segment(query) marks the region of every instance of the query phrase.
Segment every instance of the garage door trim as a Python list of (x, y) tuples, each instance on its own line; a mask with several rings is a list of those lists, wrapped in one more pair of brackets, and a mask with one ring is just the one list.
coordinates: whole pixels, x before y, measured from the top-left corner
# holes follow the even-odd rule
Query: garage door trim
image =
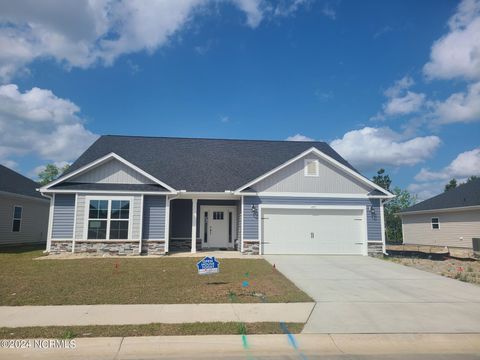
[(323, 210), (361, 210), (362, 212), (363, 238), (362, 255), (367, 256), (368, 254), (368, 239), (367, 216), (366, 217), (367, 205), (296, 205), (274, 204), (259, 204), (258, 211), (258, 225), (260, 242), (259, 247), (259, 254), (263, 255), (264, 238), (262, 221), (263, 215), (263, 209), (300, 209)]

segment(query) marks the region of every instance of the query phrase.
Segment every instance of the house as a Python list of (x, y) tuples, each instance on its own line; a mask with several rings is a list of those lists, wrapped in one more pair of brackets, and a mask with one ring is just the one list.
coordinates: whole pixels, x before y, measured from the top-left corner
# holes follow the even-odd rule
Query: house
[(300, 142), (119, 136), (102, 136), (75, 162), (63, 176), (40, 189), (41, 193), (52, 198), (47, 250), (52, 253), (65, 252), (92, 252), (118, 254), (163, 254), (176, 251), (197, 251), (205, 249), (234, 249), (246, 254), (371, 254), (384, 252), (383, 202), (394, 196), (364, 177), (328, 145), (322, 142)]
[(43, 196), (36, 190), (40, 185), (28, 178), (4, 166), (0, 165), (0, 245), (45, 243), (47, 238), (47, 229), (49, 210), (49, 200)]
[(403, 244), (430, 245), (466, 248), (472, 248), (472, 238), (480, 237), (480, 179), (476, 179), (427, 200), (426, 200), (404, 210), (399, 213), (402, 219), (403, 237)]

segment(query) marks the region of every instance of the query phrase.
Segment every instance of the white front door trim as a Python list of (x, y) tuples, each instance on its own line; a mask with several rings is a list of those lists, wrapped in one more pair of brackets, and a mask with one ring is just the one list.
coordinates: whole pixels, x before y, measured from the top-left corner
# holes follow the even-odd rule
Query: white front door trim
[(209, 212), (209, 222), (213, 220), (210, 214), (211, 211), (224, 211), (226, 215), (224, 219), (228, 221), (228, 213), (231, 212), (232, 214), (232, 241), (230, 244), (228, 241), (228, 226), (227, 228), (227, 232), (225, 236), (226, 241), (224, 245), (219, 247), (233, 247), (235, 242), (235, 235), (237, 227), (236, 220), (237, 222), (237, 207), (230, 205), (200, 205), (200, 236), (202, 243), (202, 248), (217, 247), (220, 246), (211, 246), (207, 238), (207, 243), (204, 242), (205, 223), (204, 220), (204, 212), (207, 211)]
[(262, 221), (263, 213), (263, 209), (301, 209), (324, 210), (362, 210), (362, 214), (363, 232), (364, 233), (362, 249), (362, 255), (368, 256), (368, 236), (367, 215), (367, 205), (289, 205), (281, 204), (283, 205), (273, 204), (258, 204), (258, 238), (260, 239), (259, 250), (259, 254), (263, 256), (263, 247), (264, 243), (263, 234)]

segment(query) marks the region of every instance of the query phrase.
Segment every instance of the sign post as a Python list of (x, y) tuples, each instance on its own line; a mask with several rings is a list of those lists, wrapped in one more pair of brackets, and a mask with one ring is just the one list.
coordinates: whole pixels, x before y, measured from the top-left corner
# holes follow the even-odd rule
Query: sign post
[(203, 259), (197, 263), (198, 274), (201, 275), (205, 275), (219, 273), (219, 262), (214, 258), (216, 257), (208, 257), (208, 256)]

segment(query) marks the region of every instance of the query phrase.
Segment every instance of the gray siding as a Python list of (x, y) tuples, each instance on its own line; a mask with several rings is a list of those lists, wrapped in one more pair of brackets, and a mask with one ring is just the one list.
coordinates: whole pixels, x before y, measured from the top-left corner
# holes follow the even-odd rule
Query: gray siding
[[(10, 244), (31, 243), (40, 243), (46, 241), (47, 235), (49, 211), (49, 202), (15, 195), (1, 194), (0, 197), (0, 245)], [(22, 206), (22, 218), (20, 232), (12, 232), (13, 218), (13, 209), (15, 205)]]
[(85, 173), (68, 180), (72, 182), (91, 183), (101, 183), (124, 184), (149, 184), (154, 182), (126, 165), (115, 159), (98, 166)]
[(165, 232), (166, 210), (166, 196), (148, 196), (144, 195), (143, 216), (143, 239), (150, 240), (156, 240), (165, 239)]
[(52, 239), (72, 239), (73, 237), (75, 213), (75, 194), (56, 194), (54, 201), (53, 217), (52, 226)]
[[(472, 237), (480, 237), (480, 210), (472, 210), (468, 211), (442, 212), (421, 214), (402, 215), (404, 244), (410, 244), (427, 245), (446, 246), (468, 248), (472, 248)], [(431, 229), (431, 217), (438, 217), (440, 222), (440, 229)]]
[[(86, 240), (84, 234), (87, 219), (85, 219), (86, 210), (86, 206), (89, 206), (86, 202), (86, 196), (92, 196), (96, 198), (100, 199), (112, 196), (112, 194), (90, 194), (87, 193), (83, 194), (78, 194), (77, 201), (76, 221), (75, 232), (75, 240)], [(140, 235), (142, 223), (141, 216), (141, 194), (130, 195), (126, 194), (122, 194), (119, 196), (127, 196), (133, 198), (133, 204), (131, 204), (132, 228), (132, 240), (140, 240)]]
[(371, 206), (376, 210), (374, 215), (367, 209), (367, 228), (369, 241), (382, 241), (381, 227), (380, 204), (379, 199), (358, 199), (336, 198), (326, 198), (284, 197), (268, 197), (244, 196), (244, 240), (259, 240), (258, 227), (258, 215), (256, 216), (251, 209), (252, 205), (256, 205), (265, 204), (290, 205), (362, 205)]
[[(331, 193), (354, 194), (367, 194), (372, 189), (347, 173), (337, 168), (326, 161), (313, 154), (309, 154), (275, 173), (251, 187), (257, 192), (292, 192), (315, 193)], [(319, 177), (304, 176), (304, 161), (307, 159), (314, 159), (319, 161)]]

